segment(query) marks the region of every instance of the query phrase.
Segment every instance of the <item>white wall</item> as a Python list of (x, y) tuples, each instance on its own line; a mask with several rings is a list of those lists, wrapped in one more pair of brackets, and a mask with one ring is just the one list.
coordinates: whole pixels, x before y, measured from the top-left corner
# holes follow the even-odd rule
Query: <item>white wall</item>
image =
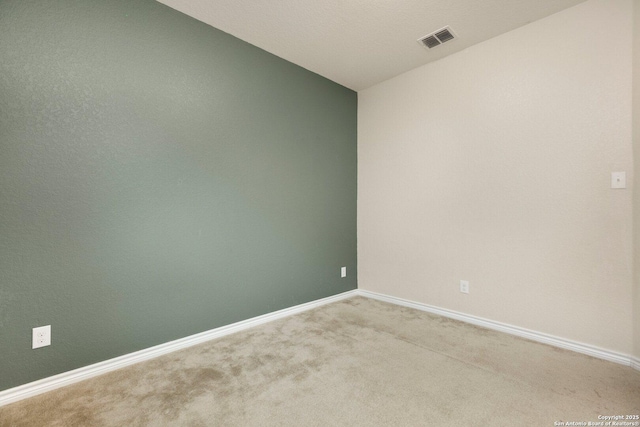
[[(633, 179), (631, 134), (632, 34), (632, 0), (592, 0), (359, 92), (358, 259), (360, 288), (404, 298), (491, 319), (626, 353), (633, 352), (632, 300), (632, 190), (610, 190), (610, 171), (623, 170)], [(459, 292), (458, 280), (470, 280), (471, 292), (467, 296)], [(464, 38), (463, 28), (455, 30)]]
[[(640, 0), (634, 0), (634, 6), (633, 49), (633, 139), (634, 167), (637, 171), (640, 167)], [(640, 173), (636, 173), (634, 183), (634, 208), (633, 213), (634, 224), (633, 228), (634, 232), (634, 278), (635, 288), (634, 311), (634, 330), (635, 356), (640, 360)]]

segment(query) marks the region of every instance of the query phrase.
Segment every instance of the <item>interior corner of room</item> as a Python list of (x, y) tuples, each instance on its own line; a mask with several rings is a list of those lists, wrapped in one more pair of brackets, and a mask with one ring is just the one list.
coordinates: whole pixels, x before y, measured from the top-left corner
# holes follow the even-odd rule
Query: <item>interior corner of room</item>
[[(319, 63), (296, 64), (257, 45), (177, 11), (189, 2), (151, 0), (86, 2), (71, 0), (11, 0), (0, 3), (0, 396), (49, 378), (175, 342), (185, 346), (213, 337), (208, 331), (290, 314), (342, 296), (361, 295), (436, 313), (640, 368), (640, 136), (640, 4), (633, 0), (586, 0), (461, 50), (388, 77), (364, 66), (362, 80), (338, 79), (356, 66)], [(612, 173), (625, 172), (625, 188), (613, 188)], [(49, 345), (33, 332), (33, 328), (48, 326)], [(457, 37), (464, 39), (464, 28), (455, 28)]]

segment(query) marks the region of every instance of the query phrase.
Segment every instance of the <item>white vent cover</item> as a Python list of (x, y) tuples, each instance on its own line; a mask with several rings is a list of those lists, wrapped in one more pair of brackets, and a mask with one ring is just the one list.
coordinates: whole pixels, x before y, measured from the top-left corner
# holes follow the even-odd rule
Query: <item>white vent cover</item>
[(418, 39), (417, 42), (426, 48), (431, 49), (456, 38), (457, 37), (454, 32), (447, 26), (440, 29)]

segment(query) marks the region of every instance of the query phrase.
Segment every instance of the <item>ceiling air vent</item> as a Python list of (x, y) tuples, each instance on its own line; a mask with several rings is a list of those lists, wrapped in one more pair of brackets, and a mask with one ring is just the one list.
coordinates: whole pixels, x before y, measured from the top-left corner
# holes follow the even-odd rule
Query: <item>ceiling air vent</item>
[(421, 45), (429, 49), (431, 49), (444, 43), (454, 39), (456, 37), (452, 30), (447, 26), (423, 37), (417, 40)]

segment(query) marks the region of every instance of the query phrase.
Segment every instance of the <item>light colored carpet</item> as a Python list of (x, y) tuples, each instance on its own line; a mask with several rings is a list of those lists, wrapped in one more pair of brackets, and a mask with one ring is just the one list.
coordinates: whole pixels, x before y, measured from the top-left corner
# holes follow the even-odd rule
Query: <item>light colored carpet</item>
[(232, 335), (0, 408), (0, 425), (5, 426), (184, 426), (553, 426), (556, 421), (598, 421), (598, 415), (640, 414), (640, 374), (630, 368), (414, 310), (360, 297), (355, 297)]

